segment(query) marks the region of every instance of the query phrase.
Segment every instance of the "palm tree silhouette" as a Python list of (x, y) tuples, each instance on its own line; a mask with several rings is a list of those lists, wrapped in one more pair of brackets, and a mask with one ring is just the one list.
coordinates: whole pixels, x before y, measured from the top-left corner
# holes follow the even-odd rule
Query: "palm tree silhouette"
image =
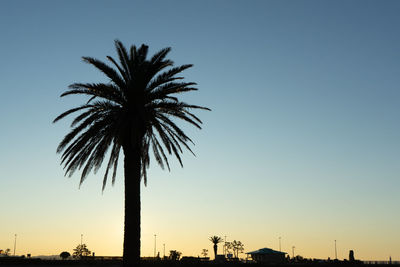
[(185, 147), (193, 154), (189, 146), (192, 141), (175, 123), (174, 119), (181, 119), (195, 126), (200, 129), (201, 120), (192, 113), (193, 109), (211, 110), (204, 107), (189, 104), (179, 101), (175, 94), (197, 90), (192, 82), (181, 82), (182, 78), (175, 75), (193, 66), (188, 64), (173, 68), (173, 61), (164, 58), (172, 48), (165, 48), (156, 53), (151, 59), (147, 59), (148, 47), (144, 44), (139, 47), (131, 46), (129, 52), (120, 41), (116, 40), (115, 44), (119, 59), (119, 64), (111, 56), (106, 56), (115, 68), (111, 67), (99, 60), (89, 57), (83, 57), (84, 61), (94, 66), (102, 72), (110, 79), (110, 83), (73, 83), (61, 96), (80, 94), (90, 96), (87, 103), (67, 111), (58, 116), (54, 121), (55, 122), (75, 112), (80, 112), (71, 124), (72, 129), (60, 143), (57, 149), (58, 154), (62, 152), (61, 163), (64, 167), (66, 175), (72, 176), (75, 171), (82, 169), (80, 186), (91, 171), (98, 172), (109, 149), (109, 157), (104, 176), (102, 190), (106, 187), (109, 171), (112, 170), (112, 185), (115, 181), (118, 161), (121, 148), (124, 154), (125, 217), (124, 222), (124, 239), (123, 252), (124, 266), (140, 265), (140, 188), (141, 178), (147, 185), (147, 177), (146, 170), (150, 164), (149, 148), (152, 148), (155, 159), (160, 166), (170, 168), (166, 154), (174, 154), (183, 167), (180, 155)]
[(218, 243), (220, 243), (224, 240), (220, 237), (216, 236), (213, 236), (208, 239), (215, 245), (213, 246), (215, 258), (216, 260), (217, 252), (217, 247)]

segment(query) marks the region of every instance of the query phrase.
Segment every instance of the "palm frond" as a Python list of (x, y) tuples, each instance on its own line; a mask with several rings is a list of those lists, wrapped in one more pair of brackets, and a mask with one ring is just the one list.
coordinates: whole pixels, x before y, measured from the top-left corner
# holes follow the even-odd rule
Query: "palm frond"
[(129, 81), (132, 78), (129, 65), (129, 57), (125, 47), (119, 40), (115, 40), (115, 45), (119, 58), (122, 68), (126, 74)]
[(53, 124), (54, 123), (67, 116), (70, 114), (71, 114), (77, 111), (81, 111), (80, 110), (92, 107), (92, 105), (85, 104), (87, 105), (83, 105), (79, 107), (71, 109), (65, 112), (64, 112), (58, 116), (53, 120)]
[(124, 93), (116, 86), (112, 84), (97, 83), (74, 83), (69, 86), (70, 90), (68, 90), (61, 95), (62, 97), (73, 94), (82, 94), (102, 98), (106, 100), (112, 101), (122, 105), (125, 101)]
[(99, 60), (89, 57), (82, 57), (84, 61), (94, 66), (106, 75), (112, 81), (118, 86), (122, 88), (125, 86), (124, 82), (118, 73), (113, 69), (107, 65), (103, 62)]
[(192, 64), (187, 64), (178, 67), (174, 67), (169, 70), (164, 72), (160, 74), (156, 77), (150, 83), (147, 87), (147, 91), (151, 91), (161, 85), (178, 79), (182, 79), (182, 77), (175, 77), (173, 76), (183, 71), (184, 70), (189, 68), (193, 66)]
[(153, 56), (150, 60), (150, 64), (152, 65), (156, 65), (157, 63), (162, 61), (165, 57), (171, 50), (170, 46), (161, 50), (155, 54)]

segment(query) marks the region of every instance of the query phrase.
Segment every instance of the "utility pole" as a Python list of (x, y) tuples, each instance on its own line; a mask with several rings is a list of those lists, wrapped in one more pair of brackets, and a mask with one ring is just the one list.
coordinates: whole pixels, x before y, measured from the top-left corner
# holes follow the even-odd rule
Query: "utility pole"
[(281, 237), (279, 237), (279, 250), (281, 253)]
[(16, 246), (17, 234), (15, 234), (14, 247), (14, 257), (16, 254)]
[(165, 242), (163, 245), (163, 249), (164, 259), (165, 257)]
[(335, 244), (335, 258), (337, 261), (337, 251), (336, 240), (334, 240)]
[(82, 248), (83, 240), (83, 234), (81, 234), (81, 246)]
[(226, 250), (226, 236), (225, 234), (224, 239), (223, 253), (226, 257), (227, 248)]
[(293, 260), (295, 256), (294, 257), (294, 252), (295, 246), (292, 246), (292, 252)]
[(154, 251), (153, 255), (154, 254), (153, 256), (155, 259), (156, 255), (156, 234), (154, 234)]

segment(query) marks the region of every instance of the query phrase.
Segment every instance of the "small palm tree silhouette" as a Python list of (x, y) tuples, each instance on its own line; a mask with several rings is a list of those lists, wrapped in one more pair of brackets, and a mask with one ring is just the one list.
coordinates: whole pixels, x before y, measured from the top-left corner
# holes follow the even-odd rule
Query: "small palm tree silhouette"
[(215, 259), (217, 255), (217, 247), (218, 243), (224, 242), (222, 241), (224, 240), (220, 237), (216, 236), (212, 236), (208, 239), (215, 245), (213, 247), (214, 251)]

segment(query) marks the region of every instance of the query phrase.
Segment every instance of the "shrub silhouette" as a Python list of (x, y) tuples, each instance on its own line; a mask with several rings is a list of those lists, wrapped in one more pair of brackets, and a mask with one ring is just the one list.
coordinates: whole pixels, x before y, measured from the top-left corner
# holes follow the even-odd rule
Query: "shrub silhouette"
[(182, 255), (182, 253), (176, 250), (171, 250), (170, 252), (169, 259), (175, 261), (179, 260), (180, 256)]
[(64, 251), (65, 252), (60, 253), (60, 257), (64, 260), (71, 256), (72, 255), (68, 252)]

